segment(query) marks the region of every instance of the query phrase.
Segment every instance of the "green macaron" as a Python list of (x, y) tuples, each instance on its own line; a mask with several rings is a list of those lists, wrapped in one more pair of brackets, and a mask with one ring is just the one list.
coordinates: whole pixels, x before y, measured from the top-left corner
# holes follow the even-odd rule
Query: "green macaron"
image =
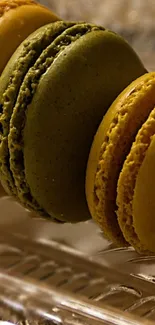
[(98, 26), (87, 23), (69, 22), (59, 21), (40, 28), (21, 44), (5, 68), (0, 79), (0, 107), (1, 111), (0, 122), (1, 133), (0, 146), (0, 177), (2, 184), (7, 192), (12, 195), (27, 208), (34, 211), (39, 215), (48, 219), (63, 222), (76, 222), (86, 220), (90, 218), (85, 196), (85, 175), (88, 156), (92, 141), (98, 126), (108, 108), (117, 96), (130, 82), (146, 72), (145, 68), (134, 51), (125, 40), (115, 33)]

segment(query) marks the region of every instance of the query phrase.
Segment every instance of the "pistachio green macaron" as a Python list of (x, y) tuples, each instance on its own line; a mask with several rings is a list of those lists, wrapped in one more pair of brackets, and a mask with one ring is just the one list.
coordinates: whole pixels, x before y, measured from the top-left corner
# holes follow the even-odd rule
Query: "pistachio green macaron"
[(85, 196), (85, 176), (88, 157), (92, 141), (99, 124), (110, 105), (117, 96), (130, 82), (146, 72), (145, 68), (134, 51), (122, 37), (102, 27), (86, 23), (58, 21), (39, 29), (21, 44), (7, 65), (0, 79), (0, 105), (1, 111), (0, 122), (1, 130), (0, 153), (0, 177), (2, 184), (7, 192), (12, 195), (27, 208), (34, 211), (39, 215), (50, 220), (65, 222), (76, 222), (89, 219), (90, 215)]

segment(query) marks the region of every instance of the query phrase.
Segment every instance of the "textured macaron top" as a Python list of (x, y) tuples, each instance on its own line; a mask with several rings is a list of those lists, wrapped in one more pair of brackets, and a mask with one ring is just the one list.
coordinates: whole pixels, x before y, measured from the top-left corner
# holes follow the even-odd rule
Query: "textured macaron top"
[(31, 0), (8, 0), (10, 1), (6, 0), (2, 0), (1, 2), (0, 0), (0, 17), (2, 16), (11, 9), (15, 9), (19, 7), (19, 6), (28, 5), (37, 5), (39, 4), (35, 1)]

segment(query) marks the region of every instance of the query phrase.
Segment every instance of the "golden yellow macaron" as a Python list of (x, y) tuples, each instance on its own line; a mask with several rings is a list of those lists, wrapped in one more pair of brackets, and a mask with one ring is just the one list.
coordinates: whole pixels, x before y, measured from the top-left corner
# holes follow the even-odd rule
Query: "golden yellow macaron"
[(1, 51), (0, 60), (0, 76), (6, 64), (16, 49), (25, 38), (33, 32), (40, 27), (44, 25), (58, 20), (58, 18), (52, 11), (45, 7), (32, 0), (4, 0), (0, 2), (0, 47)]
[(127, 241), (138, 251), (150, 251), (155, 252), (155, 73), (150, 73), (146, 79), (143, 91), (145, 99), (145, 105), (141, 106), (141, 111), (147, 110), (147, 108), (152, 106), (151, 112), (146, 120), (138, 131), (135, 140), (125, 161), (119, 177), (117, 193), (117, 197), (118, 213), (117, 211), (119, 225)]
[[(147, 240), (145, 236), (145, 230), (143, 226), (141, 228), (141, 205), (137, 203), (144, 200), (140, 192), (142, 188), (141, 180), (142, 176), (137, 178), (137, 173), (143, 165), (143, 155), (150, 143), (149, 132), (155, 132), (154, 118), (155, 96), (155, 72), (144, 75), (133, 82), (121, 93), (111, 106), (101, 123), (95, 136), (89, 156), (86, 175), (86, 193), (88, 205), (92, 216), (100, 226), (106, 236), (119, 246), (132, 244), (137, 250), (146, 250), (154, 247), (155, 252), (155, 245), (152, 247), (146, 245)], [(138, 238), (143, 229), (145, 240)], [(148, 204), (149, 198), (148, 193), (145, 186), (146, 200)], [(153, 213), (153, 207), (151, 211), (147, 211), (149, 216)], [(133, 206), (136, 212), (136, 217), (134, 213)], [(137, 160), (137, 152), (140, 154)], [(146, 171), (148, 166), (145, 166)]]

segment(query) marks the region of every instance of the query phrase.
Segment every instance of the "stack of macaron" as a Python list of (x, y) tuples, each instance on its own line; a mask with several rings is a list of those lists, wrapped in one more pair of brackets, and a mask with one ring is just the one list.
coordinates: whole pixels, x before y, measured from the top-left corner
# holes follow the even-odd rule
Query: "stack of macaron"
[(36, 216), (60, 223), (69, 222), (75, 223), (93, 218), (100, 226), (105, 236), (119, 246), (125, 246), (132, 245), (137, 251), (150, 252), (155, 252), (155, 202), (154, 198), (155, 188), (155, 175), (154, 171), (155, 149), (155, 73), (148, 73), (138, 56), (128, 43), (120, 36), (114, 32), (87, 22), (63, 21), (48, 9), (31, 0), (0, 1), (0, 41), (3, 50), (0, 54), (0, 177), (3, 188), (7, 194), (13, 197)]

